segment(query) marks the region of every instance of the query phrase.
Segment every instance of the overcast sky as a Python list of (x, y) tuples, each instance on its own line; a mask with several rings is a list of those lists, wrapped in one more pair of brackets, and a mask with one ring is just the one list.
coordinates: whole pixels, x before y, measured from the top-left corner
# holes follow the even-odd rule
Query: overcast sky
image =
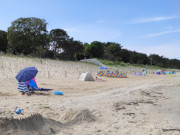
[(48, 26), (47, 28), (49, 32), (52, 29), (58, 28), (63, 29), (67, 32), (69, 36), (77, 40), (90, 43), (94, 41), (109, 42), (116, 42), (120, 44), (125, 48), (133, 51), (133, 50), (144, 53), (148, 54), (158, 54), (171, 59), (175, 58), (180, 59), (180, 0), (0, 0), (0, 30), (4, 30), (7, 31), (8, 27), (11, 26), (11, 22), (21, 17), (35, 17), (47, 20)]

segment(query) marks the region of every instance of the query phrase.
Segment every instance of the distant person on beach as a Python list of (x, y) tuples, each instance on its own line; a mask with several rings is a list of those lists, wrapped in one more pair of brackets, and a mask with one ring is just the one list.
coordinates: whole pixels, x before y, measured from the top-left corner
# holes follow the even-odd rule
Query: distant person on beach
[(147, 66), (146, 64), (146, 68), (145, 72), (147, 73), (148, 64)]
[(100, 80), (102, 79), (99, 79), (97, 76), (95, 80)]
[(146, 75), (148, 73), (144, 70), (142, 70), (142, 73)]

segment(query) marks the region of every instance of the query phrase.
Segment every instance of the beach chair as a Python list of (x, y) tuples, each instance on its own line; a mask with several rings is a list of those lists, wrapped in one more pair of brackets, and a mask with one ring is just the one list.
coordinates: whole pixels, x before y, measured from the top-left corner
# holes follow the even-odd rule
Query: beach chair
[(25, 82), (18, 82), (18, 87), (19, 91), (25, 93), (29, 93), (29, 90)]

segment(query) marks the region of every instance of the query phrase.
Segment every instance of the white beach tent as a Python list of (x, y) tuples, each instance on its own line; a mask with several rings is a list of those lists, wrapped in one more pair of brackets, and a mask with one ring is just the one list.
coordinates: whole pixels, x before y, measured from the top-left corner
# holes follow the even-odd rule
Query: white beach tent
[(78, 80), (83, 81), (95, 81), (91, 74), (92, 73), (87, 72), (85, 73), (81, 73), (81, 74), (78, 78)]

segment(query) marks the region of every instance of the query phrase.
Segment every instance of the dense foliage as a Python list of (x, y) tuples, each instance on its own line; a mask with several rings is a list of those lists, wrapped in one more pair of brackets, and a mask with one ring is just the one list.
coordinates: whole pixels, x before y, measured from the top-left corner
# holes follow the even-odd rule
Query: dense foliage
[(3, 31), (0, 30), (0, 51), (5, 52), (6, 52), (8, 43), (7, 38), (7, 32)]
[(57, 54), (62, 52), (62, 50), (65, 46), (65, 40), (66, 42), (69, 38), (68, 34), (66, 33), (67, 32), (61, 29), (52, 29), (50, 32), (49, 36), (50, 42), (49, 41), (50, 49), (53, 51), (55, 58)]
[(47, 24), (45, 20), (37, 18), (33, 18), (33, 17), (31, 18), (20, 18), (12, 22), (11, 26), (8, 29), (7, 40), (8, 38), (8, 48), (12, 50), (10, 51), (14, 54), (19, 54), (21, 53), (25, 55), (32, 54), (40, 54), (38, 53), (42, 51), (44, 52), (46, 48), (47, 42), (47, 29), (46, 31)]
[(74, 39), (69, 37), (65, 30), (57, 28), (58, 29), (53, 29), (48, 33), (47, 29), (47, 25), (46, 20), (32, 17), (30, 18), (20, 18), (12, 22), (11, 26), (8, 28), (8, 32), (0, 31), (0, 51), (5, 52), (16, 54), (19, 54), (50, 58), (56, 58), (64, 60), (79, 60), (85, 58), (92, 58), (96, 57), (101, 59), (113, 61), (115, 63), (127, 63), (143, 65), (153, 65), (166, 68), (176, 68), (180, 69), (180, 60), (174, 59), (169, 59), (164, 57), (157, 54), (151, 54), (149, 57), (145, 54), (134, 51), (132, 51), (125, 49), (118, 43), (111, 42), (103, 43), (105, 42), (94, 41), (90, 44), (86, 43), (83, 44), (82, 42), (74, 40)]

